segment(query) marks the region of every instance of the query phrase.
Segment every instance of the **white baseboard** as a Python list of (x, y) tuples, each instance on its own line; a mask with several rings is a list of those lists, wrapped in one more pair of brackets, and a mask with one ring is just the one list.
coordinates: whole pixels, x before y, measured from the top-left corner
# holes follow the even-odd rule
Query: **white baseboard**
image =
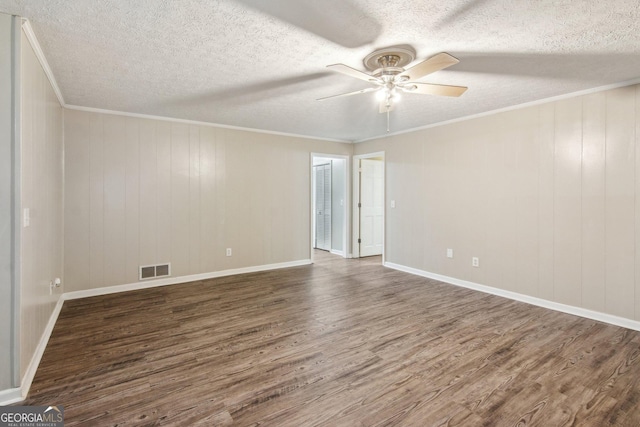
[(100, 288), (80, 291), (68, 292), (61, 295), (52, 313), (29, 365), (22, 379), (22, 384), (20, 388), (0, 390), (0, 406), (21, 402), (26, 398), (54, 327), (62, 308), (64, 301), (94, 296), (104, 295), (121, 292), (190, 282), (233, 275), (279, 269), (312, 264), (310, 259), (296, 261), (226, 270), (208, 273), (168, 278)]
[(338, 255), (344, 257), (345, 257), (344, 251), (332, 249), (331, 248), (330, 253), (333, 254)]
[(134, 290), (138, 290), (156, 287), (171, 285), (234, 275), (278, 269), (287, 268), (311, 264), (311, 259), (305, 259), (296, 261), (233, 269), (207, 273), (165, 278), (163, 279), (151, 280), (107, 287), (78, 291), (74, 291), (63, 294), (64, 300), (69, 300), (110, 294)]
[(38, 367), (47, 345), (56, 323), (64, 302), (64, 294), (60, 295), (39, 342), (35, 352), (23, 377), (21, 387), (23, 400), (27, 395), (36, 373)]
[(11, 389), (0, 390), (0, 406), (5, 406), (23, 401), (24, 399), (20, 388), (9, 388)]
[(397, 270), (431, 279), (474, 290), (507, 298), (549, 309), (586, 318), (599, 321), (634, 330), (640, 331), (640, 322), (634, 320), (616, 316), (587, 309), (555, 302), (510, 291), (500, 289), (455, 278), (425, 271), (385, 261), (384, 266)]
[(26, 371), (21, 380), (21, 387), (17, 388), (0, 391), (0, 406), (21, 402), (26, 398), (47, 345), (64, 302), (64, 294), (59, 297), (55, 307), (44, 330)]

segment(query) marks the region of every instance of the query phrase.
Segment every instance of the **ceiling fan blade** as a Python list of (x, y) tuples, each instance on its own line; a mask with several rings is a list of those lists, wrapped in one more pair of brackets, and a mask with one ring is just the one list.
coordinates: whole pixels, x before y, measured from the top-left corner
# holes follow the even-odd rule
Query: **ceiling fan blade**
[(391, 102), (388, 104), (387, 105), (387, 100), (382, 100), (379, 105), (379, 113), (386, 113), (389, 111), (393, 111), (395, 107), (395, 103)]
[(319, 98), (316, 100), (320, 101), (332, 98), (342, 97), (346, 96), (350, 96), (359, 94), (366, 93), (378, 90), (378, 88), (370, 87), (372, 88), (366, 88), (361, 90), (335, 95)]
[(442, 52), (431, 57), (422, 62), (419, 63), (400, 74), (400, 77), (408, 77), (408, 80), (417, 80), (431, 73), (441, 70), (458, 63), (460, 61), (449, 54)]
[(434, 95), (454, 97), (458, 97), (464, 93), (468, 89), (468, 87), (434, 84), (415, 82), (410, 82), (402, 86), (402, 91), (409, 93), (425, 94)]
[(333, 64), (326, 67), (333, 70), (365, 81), (373, 83), (379, 83), (379, 79), (373, 76), (343, 64)]

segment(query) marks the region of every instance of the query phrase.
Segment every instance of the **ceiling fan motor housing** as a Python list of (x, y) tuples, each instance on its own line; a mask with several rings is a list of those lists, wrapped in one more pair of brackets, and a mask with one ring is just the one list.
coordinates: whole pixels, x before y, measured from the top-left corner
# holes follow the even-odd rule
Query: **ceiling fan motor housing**
[(414, 50), (402, 47), (389, 47), (377, 50), (366, 56), (363, 61), (366, 68), (371, 71), (373, 70), (389, 68), (401, 68), (412, 62), (415, 58), (415, 52)]

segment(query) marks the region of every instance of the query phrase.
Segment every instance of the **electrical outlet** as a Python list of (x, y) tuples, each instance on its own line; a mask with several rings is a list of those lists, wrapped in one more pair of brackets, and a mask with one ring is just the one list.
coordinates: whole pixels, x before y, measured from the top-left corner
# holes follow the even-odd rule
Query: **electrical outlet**
[(54, 286), (54, 282), (53, 281), (49, 281), (49, 291), (51, 296), (53, 293)]
[(475, 267), (479, 267), (479, 258), (477, 257), (472, 257), (472, 266)]
[(228, 257), (232, 256), (232, 248), (227, 248), (226, 251), (226, 256)]
[(447, 249), (447, 258), (453, 258), (453, 249)]

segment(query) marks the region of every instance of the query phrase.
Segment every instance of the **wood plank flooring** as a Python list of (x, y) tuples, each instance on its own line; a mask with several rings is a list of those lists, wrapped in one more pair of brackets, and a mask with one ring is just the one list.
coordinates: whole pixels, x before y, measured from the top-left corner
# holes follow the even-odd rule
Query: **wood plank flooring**
[(25, 405), (64, 405), (66, 425), (117, 426), (161, 425), (166, 426), (361, 426), (640, 426), (640, 333), (417, 277), (381, 267), (379, 257), (349, 261), (317, 250), (315, 265), (237, 276), (65, 302)]

